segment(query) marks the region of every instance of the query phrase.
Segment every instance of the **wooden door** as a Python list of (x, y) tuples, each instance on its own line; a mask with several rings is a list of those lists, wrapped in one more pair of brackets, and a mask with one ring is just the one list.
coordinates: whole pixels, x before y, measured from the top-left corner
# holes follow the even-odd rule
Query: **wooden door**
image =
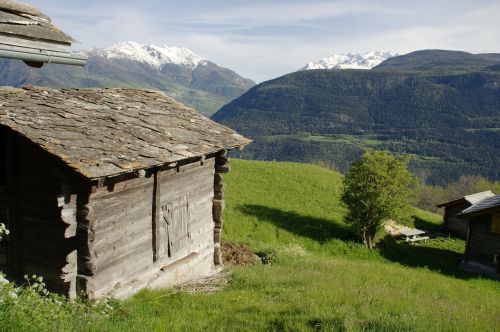
[(161, 241), (162, 252), (168, 252), (169, 257), (173, 256), (181, 252), (185, 249), (187, 249), (189, 236), (189, 231), (188, 227), (189, 221), (189, 201), (187, 196), (182, 196), (177, 199), (167, 203), (162, 206), (163, 226), (163, 234)]

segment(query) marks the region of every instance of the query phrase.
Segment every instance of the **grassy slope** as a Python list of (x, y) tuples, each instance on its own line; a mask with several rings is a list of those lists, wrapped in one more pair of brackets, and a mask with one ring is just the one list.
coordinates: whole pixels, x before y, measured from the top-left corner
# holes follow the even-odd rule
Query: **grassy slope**
[[(107, 321), (91, 321), (76, 317), (74, 321), (60, 323), (59, 328), (71, 330), (131, 330), (138, 331), (191, 330), (227, 331), (244, 330), (434, 330), (494, 331), (500, 325), (500, 309), (498, 305), (500, 283), (468, 275), (455, 268), (464, 246), (463, 241), (455, 239), (434, 240), (424, 245), (407, 246), (384, 238), (376, 251), (369, 252), (356, 243), (342, 222), (344, 209), (339, 206), (341, 179), (339, 174), (312, 165), (232, 160), (232, 172), (225, 177), (227, 184), (224, 238), (228, 240), (247, 244), (258, 251), (265, 252), (272, 262), (266, 266), (232, 268), (233, 280), (228, 290), (211, 294), (172, 294), (169, 290), (145, 291), (122, 304), (122, 309)], [(435, 231), (440, 217), (416, 210), (415, 226)]]

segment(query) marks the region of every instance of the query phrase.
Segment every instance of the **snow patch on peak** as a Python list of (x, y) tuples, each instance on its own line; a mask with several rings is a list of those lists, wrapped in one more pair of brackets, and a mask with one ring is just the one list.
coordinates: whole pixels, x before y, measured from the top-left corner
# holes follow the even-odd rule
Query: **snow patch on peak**
[(335, 54), (329, 56), (321, 59), (315, 62), (309, 62), (302, 68), (299, 70), (326, 69), (371, 69), (387, 59), (398, 55), (397, 53), (382, 51), (370, 51), (362, 54), (349, 53)]
[(206, 65), (207, 61), (190, 50), (184, 47), (179, 47), (163, 45), (145, 44), (141, 44), (131, 41), (127, 41), (116, 44), (108, 48), (99, 49), (97, 48), (88, 51), (88, 55), (100, 56), (109, 59), (123, 59), (145, 63), (157, 69), (161, 69), (166, 64), (173, 64), (185, 66), (193, 69), (200, 65)]

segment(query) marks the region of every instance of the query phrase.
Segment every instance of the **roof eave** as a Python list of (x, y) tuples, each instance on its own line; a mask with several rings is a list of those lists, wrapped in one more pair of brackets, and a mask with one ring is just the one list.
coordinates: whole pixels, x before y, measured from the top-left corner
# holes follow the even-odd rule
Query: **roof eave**
[(480, 215), (487, 214), (489, 213), (500, 209), (500, 205), (496, 205), (498, 206), (491, 207), (484, 209), (471, 212), (463, 212), (459, 214), (459, 216), (470, 217), (474, 217)]
[(462, 198), (438, 204), (439, 205), (435, 205), (439, 208), (448, 206), (453, 205), (460, 203), (470, 203), (462, 197)]
[(205, 153), (203, 155), (181, 158), (163, 163), (144, 167), (140, 167), (128, 169), (125, 169), (121, 172), (112, 173), (108, 174), (104, 174), (100, 176), (93, 176), (73, 167), (69, 164), (63, 161), (67, 165), (74, 170), (74, 171), (90, 181), (94, 181), (103, 179), (107, 178), (111, 178), (124, 175), (129, 174), (143, 170), (158, 168), (164, 167), (171, 164), (176, 164), (181, 163), (187, 160), (194, 160), (198, 159), (202, 160), (206, 157), (215, 155), (224, 151), (228, 151), (236, 149), (242, 150), (244, 147), (253, 141), (245, 138), (246, 142), (236, 145), (229, 147), (222, 147), (219, 149)]
[(4, 44), (0, 44), (0, 57), (3, 58), (17, 59), (29, 62), (42, 63), (51, 63), (80, 66), (85, 66), (88, 59), (87, 57), (68, 52), (63, 52), (44, 49), (37, 49), (19, 46), (16, 46)]

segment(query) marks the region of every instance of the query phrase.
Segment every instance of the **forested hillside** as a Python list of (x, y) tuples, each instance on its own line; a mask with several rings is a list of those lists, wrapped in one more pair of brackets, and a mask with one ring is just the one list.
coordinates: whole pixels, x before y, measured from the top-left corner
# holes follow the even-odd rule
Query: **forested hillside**
[(493, 53), (473, 54), (461, 51), (435, 50), (421, 50), (407, 54), (390, 58), (377, 66), (373, 69), (389, 69), (408, 70), (431, 71), (451, 71), (472, 71), (483, 70), (498, 71), (500, 64), (500, 54)]
[(443, 72), (387, 70), (376, 69), (368, 71), (356, 70), (316, 70), (297, 72), (260, 84), (222, 108), (212, 118), (254, 139), (255, 143), (241, 153), (241, 157), (267, 160), (316, 161), (324, 162), (342, 171), (346, 171), (352, 161), (359, 157), (364, 148), (386, 149), (398, 153), (405, 153), (414, 155), (411, 167), (421, 177), (430, 183), (446, 183), (468, 174), (480, 174), (493, 179), (499, 179), (500, 157), (500, 73), (488, 70), (476, 71), (472, 70)]

